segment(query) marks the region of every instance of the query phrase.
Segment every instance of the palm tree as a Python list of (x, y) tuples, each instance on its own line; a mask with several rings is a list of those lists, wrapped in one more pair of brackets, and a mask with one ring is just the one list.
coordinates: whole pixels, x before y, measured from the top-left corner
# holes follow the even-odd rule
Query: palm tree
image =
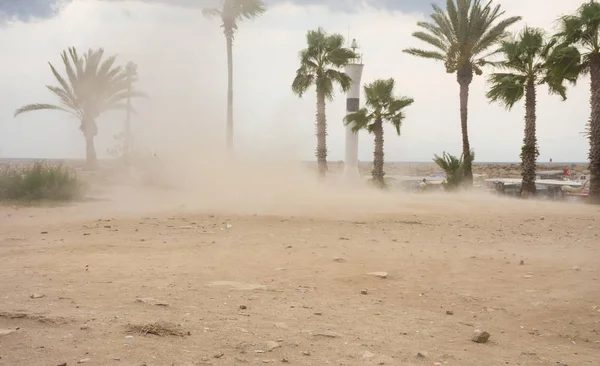
[(468, 161), (472, 162), (474, 159), (474, 153), (472, 150), (466, 159), (463, 154), (459, 157), (443, 152), (442, 156), (435, 154), (433, 161), (443, 170), (446, 175), (445, 181), (443, 185), (446, 190), (453, 190), (459, 188), (463, 183), (465, 179), (464, 171)]
[(334, 91), (334, 84), (339, 84), (344, 92), (349, 90), (352, 82), (350, 77), (340, 69), (358, 56), (350, 49), (344, 47), (344, 37), (339, 34), (328, 34), (320, 27), (316, 30), (309, 30), (306, 35), (307, 47), (300, 52), (300, 65), (292, 84), (292, 91), (300, 97), (314, 84), (317, 92), (317, 119), (316, 124), (317, 146), (316, 154), (320, 176), (324, 177), (327, 171), (326, 122), (326, 100), (333, 101)]
[(493, 102), (500, 102), (509, 110), (525, 96), (525, 123), (524, 140), (521, 154), (522, 164), (522, 175), (521, 196), (525, 197), (536, 194), (535, 180), (536, 176), (536, 160), (539, 155), (536, 134), (536, 89), (538, 85), (547, 84), (551, 94), (557, 94), (566, 100), (566, 88), (563, 83), (565, 79), (575, 83), (579, 70), (568, 63), (564, 64), (564, 55), (578, 52), (575, 48), (557, 44), (556, 40), (546, 41), (542, 30), (527, 27), (515, 39), (502, 41), (499, 51), (504, 57), (503, 61), (490, 63), (508, 71), (504, 73), (493, 73), (488, 80), (492, 84), (486, 96)]
[(344, 119), (345, 124), (354, 123), (353, 131), (357, 132), (362, 129), (366, 129), (369, 133), (373, 133), (375, 137), (374, 158), (374, 166), (372, 173), (373, 181), (382, 187), (384, 184), (384, 151), (383, 146), (384, 142), (383, 135), (384, 135), (383, 122), (389, 122), (394, 126), (399, 136), (402, 122), (405, 117), (403, 109), (413, 104), (414, 100), (407, 97), (394, 97), (395, 80), (392, 78), (386, 80), (382, 79), (376, 80), (364, 87), (366, 102), (366, 107), (356, 112), (348, 114)]
[(75, 116), (80, 122), (80, 128), (86, 140), (86, 166), (91, 169), (97, 167), (97, 158), (94, 143), (94, 138), (97, 134), (97, 128), (96, 119), (104, 112), (114, 109), (123, 109), (127, 106), (123, 103), (128, 97), (142, 96), (142, 93), (128, 91), (127, 75), (120, 66), (115, 66), (116, 54), (102, 61), (104, 50), (100, 49), (95, 50), (91, 49), (82, 56), (78, 54), (75, 48), (69, 48), (68, 52), (64, 50), (61, 55), (64, 64), (67, 77), (61, 76), (53, 65), (49, 63), (50, 69), (60, 86), (46, 86), (49, 90), (59, 98), (61, 105), (45, 104), (32, 104), (21, 107), (15, 113), (15, 117), (22, 113), (40, 110), (59, 110)]
[(600, 205), (600, 34), (600, 4), (594, 1), (590, 1), (582, 4), (575, 14), (562, 17), (560, 23), (561, 31), (556, 35), (558, 39), (566, 44), (579, 47), (581, 53), (577, 55), (571, 55), (570, 62), (575, 63), (580, 62), (580, 70), (582, 75), (590, 74), (591, 82), (591, 114), (589, 132), (590, 149), (589, 154), (590, 163), (589, 167), (590, 173), (590, 181), (589, 202)]
[[(482, 5), (480, 0), (447, 0), (446, 11), (436, 5), (432, 5), (434, 10), (431, 22), (420, 22), (416, 24), (425, 30), (413, 33), (414, 37), (434, 47), (434, 51), (411, 48), (404, 50), (405, 53), (424, 58), (443, 61), (448, 73), (456, 73), (460, 89), (460, 111), (462, 135), (463, 155), (468, 156), (470, 149), (467, 125), (469, 87), (473, 78), (473, 74), (481, 75), (485, 57), (484, 53), (500, 41), (507, 35), (506, 31), (509, 26), (519, 21), (522, 17), (512, 17), (501, 19), (504, 14), (499, 4), (493, 8), (491, 0), (486, 5)], [(464, 171), (467, 183), (471, 185), (473, 180), (471, 163), (467, 159)]]
[(244, 20), (250, 20), (258, 17), (266, 11), (265, 5), (263, 0), (221, 0), (219, 7), (203, 9), (203, 14), (208, 18), (217, 17), (221, 19), (223, 31), (226, 39), (228, 78), (227, 105), (227, 123), (226, 142), (229, 153), (233, 153), (233, 59), (232, 52), (234, 36), (238, 28), (237, 23)]

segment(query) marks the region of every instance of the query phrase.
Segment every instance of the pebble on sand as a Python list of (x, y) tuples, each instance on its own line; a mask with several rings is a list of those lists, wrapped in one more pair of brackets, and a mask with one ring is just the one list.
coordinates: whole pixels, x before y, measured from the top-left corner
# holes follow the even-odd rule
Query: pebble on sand
[(266, 344), (266, 346), (269, 351), (273, 351), (274, 349), (281, 348), (281, 346), (278, 342), (272, 341), (267, 341)]
[(369, 275), (377, 277), (384, 279), (387, 278), (388, 275), (387, 272), (371, 272), (366, 274)]
[(478, 329), (476, 330), (475, 330), (473, 335), (472, 337), (472, 341), (478, 343), (485, 343), (489, 340), (490, 336), (490, 335), (488, 332)]

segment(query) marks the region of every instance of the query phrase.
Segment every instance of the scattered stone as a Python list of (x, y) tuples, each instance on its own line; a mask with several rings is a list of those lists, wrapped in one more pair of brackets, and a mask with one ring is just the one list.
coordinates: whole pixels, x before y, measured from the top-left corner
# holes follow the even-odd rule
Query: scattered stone
[(434, 362), (433, 366), (442, 366), (442, 363), (440, 362)]
[(362, 291), (361, 289), (361, 294), (363, 295), (367, 295), (368, 294), (368, 290), (367, 289), (363, 289)]
[(341, 257), (337, 257), (332, 260), (339, 263), (347, 262), (346, 261), (344, 258)]
[(184, 230), (190, 229), (194, 229), (194, 227), (190, 225), (185, 225), (187, 226), (180, 226), (179, 229), (186, 229)]
[(239, 309), (244, 310), (248, 309), (247, 308), (247, 306), (245, 305), (241, 305), (240, 304)]
[(266, 344), (266, 346), (269, 352), (273, 351), (274, 349), (281, 348), (281, 346), (278, 342), (272, 341), (267, 341)]
[(85, 359), (81, 359), (76, 363), (81, 364), (91, 361), (90, 360), (92, 359), (88, 358), (83, 358)]
[(45, 295), (43, 294), (33, 293), (35, 294), (30, 295), (30, 298), (33, 299), (39, 299), (45, 297)]
[(581, 270), (579, 266), (576, 266), (572, 268), (574, 271), (580, 271)]
[(370, 352), (366, 350), (363, 353), (362, 357), (365, 359), (370, 359), (376, 356), (375, 355), (375, 354)]
[(524, 260), (521, 260), (519, 264), (520, 265), (524, 265)]
[(165, 306), (163, 307), (169, 306), (169, 304), (163, 301), (151, 298), (138, 298), (134, 301), (137, 303), (141, 303), (149, 305), (158, 306)]
[(125, 335), (125, 339), (131, 339), (135, 338), (131, 335), (127, 335), (126, 337)]
[(417, 358), (425, 358), (427, 357), (425, 353), (423, 352), (418, 352), (416, 355)]
[(213, 356), (213, 358), (218, 359), (222, 358), (224, 355), (223, 351), (218, 353)]
[(490, 335), (488, 332), (478, 329), (476, 330), (475, 330), (473, 335), (472, 337), (472, 341), (478, 343), (485, 343), (489, 340), (490, 336)]
[(339, 237), (339, 240), (347, 241), (351, 239), (348, 237)]
[(65, 362), (63, 363), (56, 365), (58, 366), (67, 366), (67, 363)]
[(46, 235), (44, 234), (48, 234), (48, 231), (42, 231), (41, 234)]
[(284, 363), (289, 363), (289, 358), (288, 360), (285, 356), (284, 358), (282, 358), (281, 362)]
[(446, 313), (446, 315), (454, 315), (454, 312), (451, 310), (447, 310)]
[(16, 332), (18, 330), (14, 329), (0, 329), (0, 336), (4, 336), (9, 335)]
[(322, 314), (322, 312), (315, 312), (314, 315), (321, 316)]
[(80, 328), (82, 330), (88, 330), (90, 328), (87, 324), (83, 324)]
[(302, 354), (304, 356), (309, 356), (311, 355), (310, 351), (303, 351)]
[(540, 218), (541, 221), (544, 221), (545, 219), (544, 215), (543, 217), (542, 215)]
[(384, 279), (387, 278), (388, 275), (387, 272), (371, 272), (366, 274), (369, 275), (377, 277)]

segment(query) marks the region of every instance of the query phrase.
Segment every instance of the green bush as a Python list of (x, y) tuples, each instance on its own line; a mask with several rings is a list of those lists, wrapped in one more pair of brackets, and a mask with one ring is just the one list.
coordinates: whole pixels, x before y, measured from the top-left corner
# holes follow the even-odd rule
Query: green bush
[[(443, 152), (442, 156), (434, 155), (433, 161), (443, 170), (446, 175), (446, 181), (442, 184), (446, 190), (453, 190), (458, 188), (462, 185), (464, 178), (464, 172), (466, 160), (462, 154), (459, 158), (445, 152)], [(470, 151), (470, 156), (467, 157), (471, 162), (474, 161), (474, 152)]]
[(20, 200), (31, 201), (38, 200), (65, 201), (78, 199), (83, 197), (85, 186), (73, 172), (61, 165), (49, 165), (42, 163), (35, 163), (22, 166), (7, 165), (0, 168), (0, 200)]

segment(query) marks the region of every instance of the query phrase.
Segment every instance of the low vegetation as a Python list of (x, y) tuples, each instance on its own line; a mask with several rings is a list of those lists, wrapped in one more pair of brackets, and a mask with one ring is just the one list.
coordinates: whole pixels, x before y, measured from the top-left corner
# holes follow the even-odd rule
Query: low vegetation
[(43, 163), (37, 163), (20, 166), (8, 165), (0, 168), (0, 200), (35, 201), (39, 200), (58, 201), (68, 201), (82, 198), (85, 190), (85, 186), (77, 176), (67, 168), (61, 165), (50, 165)]
[(446, 179), (443, 185), (446, 190), (454, 190), (467, 183), (468, 185), (468, 179), (465, 175), (465, 169), (469, 169), (474, 158), (474, 153), (472, 150), (466, 159), (462, 154), (459, 158), (445, 152), (440, 156), (436, 154), (433, 160), (444, 172), (446, 175)]

